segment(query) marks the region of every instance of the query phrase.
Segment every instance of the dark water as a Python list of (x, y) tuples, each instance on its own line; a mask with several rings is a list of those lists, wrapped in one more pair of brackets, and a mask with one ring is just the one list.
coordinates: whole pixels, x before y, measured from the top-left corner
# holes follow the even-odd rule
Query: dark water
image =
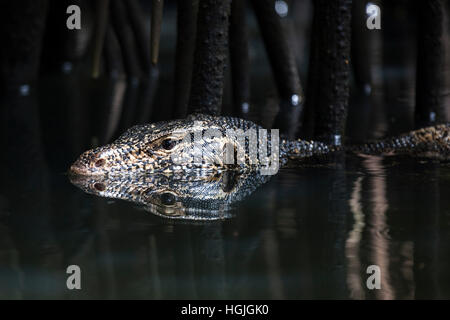
[[(207, 298), (368, 298), (372, 299), (449, 298), (450, 232), (450, 167), (426, 161), (373, 157), (362, 158), (348, 157), (334, 164), (283, 170), (236, 207), (234, 217), (223, 221), (203, 222), (175, 221), (157, 217), (130, 203), (105, 199), (86, 194), (70, 184), (64, 173), (46, 172), (33, 168), (27, 174), (27, 180), (10, 179), (1, 197), (0, 244), (0, 298)], [(66, 287), (66, 268), (73, 264), (80, 266), (82, 273), (82, 290), (69, 291)], [(368, 265), (378, 265), (381, 271), (381, 290), (369, 290), (366, 286)]]
[[(66, 102), (74, 86), (70, 77), (59, 83), (50, 78), (39, 95), (32, 93), (25, 97), (11, 94), (2, 108), (3, 147), (1, 173), (0, 216), (0, 298), (219, 298), (399, 298), (450, 298), (450, 284), (448, 272), (450, 265), (450, 165), (407, 158), (358, 157), (354, 156), (338, 157), (329, 162), (282, 170), (237, 206), (233, 217), (223, 221), (203, 222), (175, 221), (154, 216), (133, 204), (119, 200), (110, 200), (86, 194), (71, 184), (65, 172), (72, 160), (91, 143), (91, 139), (99, 129), (98, 122), (86, 122), (80, 115), (99, 101), (79, 98)], [(66, 267), (74, 264), (81, 267), (81, 290), (68, 290), (66, 286)], [(366, 285), (369, 265), (378, 265), (381, 272), (381, 290), (369, 290)], [(353, 112), (357, 120), (351, 130), (370, 136), (375, 133), (357, 127), (365, 117)], [(363, 102), (353, 105), (361, 109), (367, 106)], [(59, 85), (66, 90), (53, 90)], [(92, 92), (86, 88), (76, 92)], [(375, 94), (368, 101), (379, 99)], [(84, 130), (76, 124), (85, 123)]]
[[(93, 145), (105, 143), (127, 127), (123, 112), (147, 106), (146, 84), (103, 79), (92, 81), (83, 66), (69, 74), (47, 72), (26, 96), (18, 94), (19, 88), (15, 86), (2, 96), (0, 190), (0, 299), (157, 298), (254, 298), (269, 299), (330, 298), (381, 299), (450, 298), (450, 165), (414, 159), (346, 156), (335, 158), (332, 162), (282, 170), (238, 205), (233, 211), (234, 217), (223, 221), (203, 222), (175, 221), (154, 216), (131, 203), (88, 195), (71, 184), (65, 173), (69, 165), (80, 153)], [(353, 88), (347, 135), (354, 141), (361, 141), (413, 129), (414, 79), (412, 45), (400, 34), (402, 42), (390, 39), (395, 48), (385, 54), (380, 84), (368, 96)], [(271, 76), (261, 43), (252, 43), (251, 54), (254, 67), (252, 76), (254, 117), (260, 123), (268, 125), (277, 105)], [(168, 118), (173, 96), (173, 25), (168, 24), (161, 54), (160, 79), (151, 114), (152, 121)], [(68, 290), (66, 286), (68, 265), (78, 265), (81, 269), (81, 290)], [(366, 285), (368, 277), (367, 268), (372, 265), (379, 266), (381, 290), (369, 290)], [(118, 104), (124, 108), (116, 130), (112, 130)], [(230, 105), (229, 85), (226, 86), (225, 105)], [(375, 59), (379, 51), (370, 56)]]

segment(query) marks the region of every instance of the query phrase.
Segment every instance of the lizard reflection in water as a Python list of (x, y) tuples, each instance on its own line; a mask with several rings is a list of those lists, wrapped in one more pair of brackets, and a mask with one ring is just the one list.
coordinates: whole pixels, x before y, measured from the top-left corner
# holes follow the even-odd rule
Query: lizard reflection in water
[(119, 176), (93, 176), (71, 175), (69, 177), (72, 183), (84, 191), (88, 193), (103, 197), (126, 200), (143, 206), (145, 210), (160, 216), (172, 218), (198, 220), (209, 220), (222, 219), (230, 217), (230, 211), (235, 203), (245, 198), (269, 179), (269, 176), (260, 175), (256, 172), (239, 173), (231, 171), (227, 171), (211, 175), (202, 173), (188, 174), (162, 174)]
[[(263, 128), (250, 121), (229, 117), (194, 114), (184, 119), (167, 121), (132, 127), (116, 140), (110, 144), (87, 151), (80, 156), (70, 168), (71, 175), (77, 177), (74, 181), (85, 181), (77, 184), (87, 191), (98, 195), (130, 200), (147, 205), (151, 212), (166, 216), (179, 217), (187, 216), (192, 212), (210, 212), (217, 216), (226, 211), (227, 206), (247, 195), (268, 179), (258, 174), (258, 170), (265, 164), (259, 161), (253, 161), (248, 157), (250, 148), (248, 139), (240, 140), (227, 134), (228, 130), (241, 130), (246, 132), (250, 129), (259, 130)], [(404, 155), (430, 158), (447, 161), (450, 159), (450, 124), (447, 123), (410, 132), (399, 136), (357, 146), (333, 147), (320, 142), (300, 140), (291, 141), (282, 140), (277, 143), (268, 138), (267, 148), (271, 154), (279, 154), (277, 166), (283, 167), (291, 160), (302, 161), (306, 159), (342, 151), (355, 153), (385, 155)], [(176, 161), (174, 155), (185, 149), (189, 157), (194, 157), (200, 148), (202, 161)], [(224, 160), (223, 151), (230, 148), (237, 154), (245, 154), (240, 162), (229, 163)], [(205, 132), (211, 129), (217, 130), (222, 135), (213, 138), (187, 139), (197, 135), (204, 137)], [(90, 180), (103, 184), (105, 190), (99, 190)], [(174, 201), (169, 194), (176, 196)]]

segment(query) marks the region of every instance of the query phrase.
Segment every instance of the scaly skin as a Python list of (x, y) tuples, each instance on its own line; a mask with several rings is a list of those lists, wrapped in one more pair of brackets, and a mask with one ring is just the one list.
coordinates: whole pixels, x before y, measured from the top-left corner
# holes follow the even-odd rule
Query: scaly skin
[[(258, 161), (251, 163), (249, 159), (249, 143), (240, 141), (226, 135), (227, 129), (258, 130), (263, 128), (252, 122), (237, 118), (196, 114), (188, 116), (186, 119), (160, 122), (153, 124), (136, 126), (130, 129), (111, 144), (84, 152), (70, 168), (72, 174), (91, 176), (98, 175), (129, 175), (153, 173), (186, 173), (194, 171), (209, 172), (238, 171), (243, 172), (256, 170), (263, 165)], [(429, 157), (445, 160), (450, 159), (450, 123), (413, 131), (398, 137), (359, 146), (349, 147), (344, 150), (360, 153), (385, 155), (406, 154), (414, 156)], [(280, 167), (286, 164), (289, 158), (300, 160), (312, 156), (329, 154), (340, 149), (319, 142), (299, 140), (293, 141), (280, 140), (279, 146), (269, 140), (267, 148), (273, 152), (279, 151), (279, 161)], [(226, 164), (222, 152), (227, 148), (231, 148), (235, 155), (241, 154), (237, 151), (244, 150), (244, 159), (240, 158), (242, 163)], [(223, 136), (212, 140), (207, 139), (187, 141), (185, 138), (205, 133), (206, 129), (214, 129), (219, 131)], [(185, 149), (191, 158), (203, 151), (204, 160), (199, 162), (191, 161), (174, 161), (174, 154), (178, 154)]]
[(359, 153), (377, 155), (406, 155), (418, 157), (429, 158), (446, 161), (450, 159), (450, 123), (424, 128), (414, 131), (392, 138), (388, 138), (380, 141), (352, 147), (347, 149)]

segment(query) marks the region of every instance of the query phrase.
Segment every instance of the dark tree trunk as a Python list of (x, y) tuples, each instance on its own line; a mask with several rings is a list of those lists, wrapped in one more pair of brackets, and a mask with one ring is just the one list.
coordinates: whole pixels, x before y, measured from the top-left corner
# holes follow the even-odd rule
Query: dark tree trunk
[(199, 0), (196, 43), (190, 96), (188, 109), (188, 113), (196, 113), (196, 112), (216, 115), (220, 113), (222, 101), (224, 78), (224, 72), (226, 64), (228, 48), (228, 27), (231, 3), (231, 0)]
[(183, 118), (186, 116), (191, 84), (194, 55), (196, 36), (197, 13), (198, 7), (198, 0), (177, 0), (177, 33), (176, 54), (174, 83), (174, 118)]
[(418, 22), (417, 55), (416, 94), (416, 105), (415, 114), (417, 127), (429, 125), (441, 121), (443, 116), (443, 107), (445, 91), (445, 70), (442, 66), (444, 65), (444, 44), (443, 40), (444, 30), (444, 21), (445, 13), (443, 0), (431, 0), (427, 1), (421, 0), (416, 1), (418, 11), (417, 24)]
[(230, 58), (232, 77), (233, 98), (234, 110), (234, 114), (243, 118), (248, 113), (250, 96), (250, 65), (248, 47), (248, 32), (246, 22), (246, 0), (232, 1), (231, 9), (230, 24), (229, 34), (230, 32)]
[(344, 134), (347, 112), (349, 96), (350, 64), (351, 38), (351, 18), (352, 0), (338, 0), (334, 1), (322, 0), (316, 0), (314, 3), (314, 17), (318, 22), (318, 53), (311, 58), (318, 60), (313, 63), (318, 64), (318, 78), (320, 89), (317, 88), (314, 99), (316, 108), (315, 117), (315, 138), (325, 142), (337, 145), (341, 143), (341, 139)]

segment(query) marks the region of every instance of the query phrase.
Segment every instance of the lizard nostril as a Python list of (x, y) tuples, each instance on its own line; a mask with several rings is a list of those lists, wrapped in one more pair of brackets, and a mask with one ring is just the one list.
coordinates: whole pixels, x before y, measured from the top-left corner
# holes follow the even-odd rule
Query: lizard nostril
[(95, 167), (101, 167), (106, 163), (105, 159), (100, 159), (95, 162)]
[(99, 191), (104, 191), (106, 188), (104, 184), (102, 183), (95, 183), (94, 186), (95, 189)]

